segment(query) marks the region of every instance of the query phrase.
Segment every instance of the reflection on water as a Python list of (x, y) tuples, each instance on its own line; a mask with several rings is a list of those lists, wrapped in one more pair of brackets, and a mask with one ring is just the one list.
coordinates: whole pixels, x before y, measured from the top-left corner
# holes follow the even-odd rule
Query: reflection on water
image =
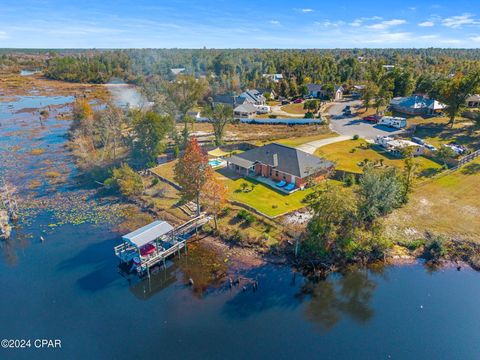
[(220, 255), (200, 242), (188, 244), (188, 254), (182, 252), (171, 260), (167, 261), (167, 267), (159, 266), (152, 269), (151, 276), (138, 281), (135, 276), (129, 277), (128, 280), (131, 285), (130, 290), (137, 298), (146, 300), (172, 285), (178, 282), (183, 286), (189, 286), (189, 280), (193, 279), (193, 284), (191, 287), (192, 293), (195, 297), (200, 298), (207, 295), (210, 291), (226, 285), (228, 268)]
[(306, 318), (313, 322), (323, 331), (327, 331), (337, 324), (344, 316), (348, 317), (360, 323), (367, 323), (374, 315), (374, 311), (370, 304), (376, 286), (376, 282), (369, 278), (368, 270), (359, 269), (348, 271), (345, 275), (336, 274), (329, 276), (328, 279), (316, 282), (308, 282), (301, 288), (300, 298), (304, 298), (308, 296), (309, 300), (305, 310)]

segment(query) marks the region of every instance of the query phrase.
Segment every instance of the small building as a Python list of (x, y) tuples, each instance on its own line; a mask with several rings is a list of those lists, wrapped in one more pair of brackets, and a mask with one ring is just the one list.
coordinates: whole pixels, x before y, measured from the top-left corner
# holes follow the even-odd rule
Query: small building
[(283, 78), (283, 74), (262, 74), (262, 77), (265, 78), (266, 78), (276, 83), (280, 82)]
[(423, 96), (414, 95), (416, 96), (404, 97), (399, 97), (393, 98), (390, 102), (390, 108), (394, 111), (410, 115), (433, 115), (441, 111), (447, 106), (437, 101)]
[(466, 100), (466, 103), (468, 108), (479, 108), (480, 106), (480, 95), (477, 94), (469, 96)]
[(244, 103), (234, 108), (234, 116), (246, 118), (247, 117), (252, 117), (256, 115), (257, 111), (257, 107), (253, 104), (249, 102), (244, 102)]
[(186, 69), (184, 68), (171, 68), (170, 70), (173, 75), (176, 76), (177, 76), (184, 73)]
[(284, 182), (284, 184), (291, 184), (291, 190), (301, 189), (305, 187), (309, 179), (321, 179), (326, 177), (334, 167), (333, 163), (325, 159), (318, 157), (295, 148), (276, 143), (272, 143), (264, 146), (252, 149), (226, 159), (228, 167), (239, 175), (247, 177), (253, 177), (262, 182), (275, 186), (275, 182)]
[(334, 91), (334, 99), (335, 101), (339, 101), (339, 100), (343, 99), (343, 95), (344, 89), (342, 86), (335, 86)]

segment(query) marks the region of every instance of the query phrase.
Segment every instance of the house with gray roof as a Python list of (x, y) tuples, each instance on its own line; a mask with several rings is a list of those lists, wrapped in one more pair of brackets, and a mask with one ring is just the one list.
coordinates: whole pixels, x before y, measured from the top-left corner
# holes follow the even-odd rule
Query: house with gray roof
[(293, 184), (295, 189), (304, 188), (307, 184), (309, 179), (318, 179), (325, 178), (334, 167), (333, 163), (325, 159), (318, 157), (295, 148), (276, 143), (272, 143), (264, 146), (252, 149), (240, 154), (234, 155), (226, 159), (228, 167), (239, 175), (249, 177), (253, 177), (260, 181), (269, 183), (282, 182)]
[(237, 99), (237, 101), (248, 102), (255, 105), (265, 105), (266, 103), (266, 99), (260, 91), (253, 89), (255, 90), (247, 90), (241, 94), (239, 95), (239, 99)]
[(239, 105), (234, 108), (234, 116), (239, 117), (246, 118), (255, 116), (257, 112), (257, 108), (254, 104), (245, 101), (245, 102)]
[(412, 115), (432, 115), (442, 110), (447, 106), (437, 101), (423, 96), (416, 96), (404, 97), (399, 97), (393, 98), (390, 102), (390, 108), (395, 111), (401, 113)]

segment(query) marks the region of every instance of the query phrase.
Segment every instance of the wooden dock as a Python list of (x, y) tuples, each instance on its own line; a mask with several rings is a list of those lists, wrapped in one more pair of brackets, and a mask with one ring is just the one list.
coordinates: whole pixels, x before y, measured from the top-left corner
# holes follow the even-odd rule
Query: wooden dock
[[(187, 241), (197, 230), (212, 218), (203, 213), (202, 214), (186, 222), (181, 225), (153, 238), (147, 242), (141, 242), (142, 246), (139, 246), (133, 242), (129, 241), (125, 241), (114, 248), (115, 255), (119, 258), (122, 266), (130, 272), (135, 272), (140, 276), (146, 275), (150, 277), (150, 268), (161, 263), (166, 268), (165, 260), (171, 256), (180, 255), (182, 249), (187, 253)], [(153, 251), (148, 254), (142, 253), (142, 249), (149, 245)], [(133, 234), (136, 236), (142, 236), (141, 228), (139, 233), (132, 232), (122, 239), (128, 239), (128, 235)], [(153, 229), (151, 228), (147, 229), (148, 225), (145, 227), (144, 234)]]

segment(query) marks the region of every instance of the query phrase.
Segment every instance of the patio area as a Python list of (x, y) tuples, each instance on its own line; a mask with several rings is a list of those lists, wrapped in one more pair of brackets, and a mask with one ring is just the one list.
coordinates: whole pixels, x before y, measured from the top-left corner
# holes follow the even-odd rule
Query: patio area
[(284, 187), (286, 186), (281, 187), (277, 186), (278, 181), (275, 181), (269, 178), (260, 176), (249, 176), (249, 177), (270, 187), (277, 191), (281, 192), (288, 195), (300, 190), (302, 190), (300, 188), (296, 187), (295, 186), (292, 190), (288, 190)]

